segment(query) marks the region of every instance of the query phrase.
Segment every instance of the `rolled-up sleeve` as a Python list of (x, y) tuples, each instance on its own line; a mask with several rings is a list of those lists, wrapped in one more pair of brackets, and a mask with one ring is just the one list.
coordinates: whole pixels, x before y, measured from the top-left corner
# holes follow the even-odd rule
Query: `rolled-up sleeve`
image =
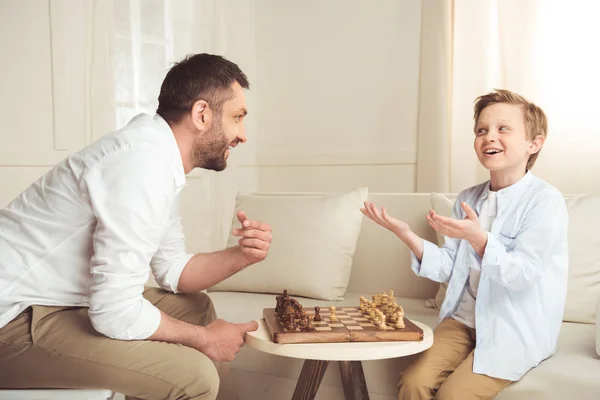
[[(518, 289), (526, 288), (538, 280), (544, 273), (544, 269), (552, 265), (558, 265), (566, 271), (568, 267), (567, 233), (568, 221), (568, 214), (563, 196), (552, 192), (546, 192), (539, 195), (529, 209), (520, 230), (515, 233), (515, 237), (509, 237), (501, 233), (499, 235), (488, 233), (488, 239), (481, 262), (481, 270), (497, 283), (507, 288)], [(548, 263), (548, 257), (553, 257), (552, 262)]]
[(194, 254), (186, 253), (185, 242), (185, 237), (183, 231), (179, 209), (179, 196), (172, 205), (169, 219), (168, 228), (162, 240), (159, 248), (152, 259), (150, 264), (157, 284), (163, 289), (174, 293), (178, 293), (177, 289), (180, 277), (183, 270)]
[(167, 222), (175, 191), (173, 176), (158, 152), (146, 149), (128, 149), (109, 156), (91, 169), (83, 177), (97, 223), (93, 237), (94, 252), (90, 265), (91, 278), (89, 315), (93, 328), (108, 337), (124, 340), (145, 340), (154, 333), (159, 326), (161, 318), (159, 310), (142, 296), (150, 268), (150, 261), (160, 245), (162, 233)]

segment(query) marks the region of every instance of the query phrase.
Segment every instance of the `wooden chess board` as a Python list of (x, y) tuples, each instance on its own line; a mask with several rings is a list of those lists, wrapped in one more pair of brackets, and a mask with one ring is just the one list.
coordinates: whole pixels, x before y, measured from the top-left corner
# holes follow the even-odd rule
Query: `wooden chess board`
[[(408, 319), (404, 318), (405, 328), (399, 329), (392, 326), (385, 326), (385, 329), (380, 329), (376, 326), (359, 311), (358, 307), (336, 307), (335, 314), (339, 320), (335, 322), (329, 322), (330, 312), (328, 308), (320, 308), (321, 322), (313, 321), (314, 331), (309, 331), (297, 327), (293, 330), (289, 330), (278, 319), (274, 308), (264, 308), (263, 317), (272, 339), (276, 343), (320, 343), (398, 341), (419, 341), (423, 339), (423, 330)], [(315, 316), (314, 309), (305, 308), (306, 314)]]

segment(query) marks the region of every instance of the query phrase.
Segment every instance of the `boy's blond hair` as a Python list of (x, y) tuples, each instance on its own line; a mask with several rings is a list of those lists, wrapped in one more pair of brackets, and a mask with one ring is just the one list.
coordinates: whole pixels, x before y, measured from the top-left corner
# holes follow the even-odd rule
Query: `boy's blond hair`
[[(547, 137), (548, 125), (547, 118), (544, 112), (541, 108), (530, 102), (521, 96), (508, 90), (500, 89), (496, 89), (492, 92), (481, 96), (476, 99), (474, 107), (474, 117), (475, 125), (477, 125), (481, 112), (488, 106), (499, 103), (504, 103), (517, 105), (521, 106), (523, 111), (526, 133), (528, 140), (532, 141), (536, 136), (541, 136), (545, 139)], [(529, 171), (533, 166), (542, 148), (530, 156), (526, 167)]]

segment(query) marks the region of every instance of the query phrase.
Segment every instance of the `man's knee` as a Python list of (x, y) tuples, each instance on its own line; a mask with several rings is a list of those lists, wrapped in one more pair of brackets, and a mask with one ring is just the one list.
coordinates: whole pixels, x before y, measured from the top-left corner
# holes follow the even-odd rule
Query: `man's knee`
[(198, 352), (192, 355), (184, 361), (176, 368), (168, 372), (170, 376), (169, 380), (173, 382), (174, 389), (180, 393), (173, 397), (177, 399), (196, 400), (215, 400), (219, 391), (220, 381), (217, 369), (214, 363), (201, 353)]
[(463, 390), (461, 395), (460, 385), (456, 385), (453, 381), (446, 381), (440, 388), (437, 393), (435, 399), (438, 400), (460, 400), (462, 397), (464, 400), (465, 394)]
[(197, 292), (193, 293), (189, 293), (184, 295), (189, 298), (191, 302), (195, 307), (198, 312), (203, 318), (202, 325), (206, 325), (212, 322), (217, 319), (217, 315), (215, 310), (214, 305), (210, 297), (206, 293), (202, 292)]
[(203, 372), (198, 371), (198, 376), (197, 378), (186, 391), (190, 395), (189, 400), (212, 400), (216, 399), (219, 391), (220, 383), (220, 379), (216, 368), (213, 364), (213, 368), (201, 371)]
[(434, 392), (436, 383), (435, 377), (431, 376), (431, 371), (427, 371), (417, 363), (413, 363), (401, 374), (398, 386), (398, 400), (409, 400), (416, 399), (431, 398)]

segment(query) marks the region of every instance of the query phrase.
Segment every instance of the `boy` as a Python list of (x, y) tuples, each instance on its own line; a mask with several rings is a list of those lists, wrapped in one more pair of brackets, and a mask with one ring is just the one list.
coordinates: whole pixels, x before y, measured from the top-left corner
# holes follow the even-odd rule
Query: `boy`
[(446, 237), (445, 245), (440, 248), (414, 234), (406, 223), (389, 216), (384, 208), (380, 210), (372, 203), (366, 202), (362, 212), (370, 219), (396, 234), (412, 251), (412, 268), (416, 274), (438, 282), (448, 282), (446, 297), (441, 307), (432, 347), (420, 355), (403, 374), (399, 386), (399, 399), (472, 399), (491, 399), (511, 383), (518, 380), (529, 370), (555, 352), (566, 299), (568, 263), (567, 232), (568, 215), (564, 198), (559, 191), (530, 172), (547, 136), (547, 118), (542, 110), (519, 95), (506, 90), (497, 90), (476, 99), (474, 110), (475, 130), (474, 148), (480, 162), (491, 173), (489, 181), (462, 191), (458, 196), (451, 218), (439, 216), (432, 209), (426, 217), (429, 224)]

